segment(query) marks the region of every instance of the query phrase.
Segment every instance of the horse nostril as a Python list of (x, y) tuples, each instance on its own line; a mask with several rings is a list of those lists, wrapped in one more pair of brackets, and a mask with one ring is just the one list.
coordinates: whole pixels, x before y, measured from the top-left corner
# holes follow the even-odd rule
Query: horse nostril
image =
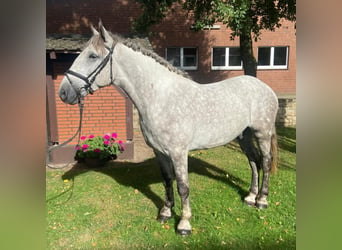
[(61, 89), (59, 93), (60, 99), (63, 101), (65, 101), (67, 97), (66, 92), (64, 89)]

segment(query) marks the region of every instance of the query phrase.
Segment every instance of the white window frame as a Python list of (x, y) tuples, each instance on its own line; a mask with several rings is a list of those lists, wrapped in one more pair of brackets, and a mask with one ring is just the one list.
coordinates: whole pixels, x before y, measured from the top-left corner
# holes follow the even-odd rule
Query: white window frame
[[(198, 68), (198, 48), (196, 47), (167, 47), (165, 50), (165, 55), (166, 61), (168, 57), (167, 56), (168, 49), (172, 49), (177, 48), (175, 49), (180, 49), (180, 66), (174, 66), (176, 67), (185, 70), (197, 70)], [(188, 49), (186, 48), (196, 49), (196, 59), (195, 57), (196, 66), (184, 66), (184, 49)]]
[[(289, 50), (289, 46), (259, 46), (258, 49), (258, 54), (259, 52), (259, 48), (271, 48), (270, 55), (270, 65), (257, 65), (257, 69), (288, 69)], [(274, 52), (276, 47), (284, 47), (287, 49), (286, 52), (286, 65), (274, 65)]]
[[(243, 68), (243, 64), (241, 60), (241, 66), (229, 66), (229, 52), (230, 48), (239, 48), (234, 46), (230, 47), (221, 47), (217, 46), (219, 47), (212, 47), (211, 58), (211, 69), (214, 70), (242, 70)], [(225, 65), (223, 66), (214, 66), (213, 63), (213, 50), (216, 48), (225, 48)]]

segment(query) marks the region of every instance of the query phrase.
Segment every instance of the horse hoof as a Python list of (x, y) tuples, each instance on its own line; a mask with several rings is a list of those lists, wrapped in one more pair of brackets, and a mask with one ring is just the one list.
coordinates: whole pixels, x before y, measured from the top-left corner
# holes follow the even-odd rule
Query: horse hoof
[(177, 233), (182, 236), (187, 236), (191, 234), (191, 230), (189, 230), (181, 229), (183, 230), (177, 229)]
[(255, 207), (255, 202), (250, 201), (246, 200), (244, 200), (244, 203), (249, 206), (251, 207)]
[(162, 222), (162, 224), (166, 222), (170, 219), (172, 218), (170, 217), (160, 215), (159, 214), (157, 219), (161, 224)]
[(257, 201), (256, 206), (258, 209), (267, 209), (268, 208), (268, 204), (266, 203), (258, 203)]

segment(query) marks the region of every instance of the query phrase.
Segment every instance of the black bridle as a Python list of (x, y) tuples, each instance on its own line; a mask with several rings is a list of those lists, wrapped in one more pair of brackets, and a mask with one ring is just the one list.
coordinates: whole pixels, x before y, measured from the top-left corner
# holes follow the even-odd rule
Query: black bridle
[[(113, 83), (112, 62), (112, 55), (114, 47), (114, 45), (110, 48), (106, 46), (105, 47), (109, 52), (104, 58), (102, 62), (87, 76), (85, 76), (77, 72), (70, 70), (70, 69), (65, 72), (65, 75), (69, 82), (76, 92), (80, 98), (82, 97), (81, 92), (82, 88), (83, 89), (88, 93), (93, 95), (94, 91), (91, 86), (93, 83), (98, 74), (99, 74), (109, 61), (110, 63), (110, 75), (111, 83)], [(86, 84), (83, 86), (78, 90), (75, 88), (71, 80), (68, 75), (72, 75), (84, 81)]]

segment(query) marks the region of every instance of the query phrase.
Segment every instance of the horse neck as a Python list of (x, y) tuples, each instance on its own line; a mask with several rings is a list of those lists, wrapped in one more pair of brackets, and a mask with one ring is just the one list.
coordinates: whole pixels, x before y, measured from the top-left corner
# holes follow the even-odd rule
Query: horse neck
[(177, 81), (171, 79), (182, 77), (170, 71), (167, 68), (161, 65), (152, 58), (130, 48), (122, 44), (118, 43), (114, 51), (115, 65), (112, 66), (118, 68), (112, 70), (117, 73), (116, 80), (116, 84), (126, 92), (140, 112), (147, 109), (154, 106), (150, 104), (156, 103), (163, 97), (167, 96), (171, 89), (177, 85)]

